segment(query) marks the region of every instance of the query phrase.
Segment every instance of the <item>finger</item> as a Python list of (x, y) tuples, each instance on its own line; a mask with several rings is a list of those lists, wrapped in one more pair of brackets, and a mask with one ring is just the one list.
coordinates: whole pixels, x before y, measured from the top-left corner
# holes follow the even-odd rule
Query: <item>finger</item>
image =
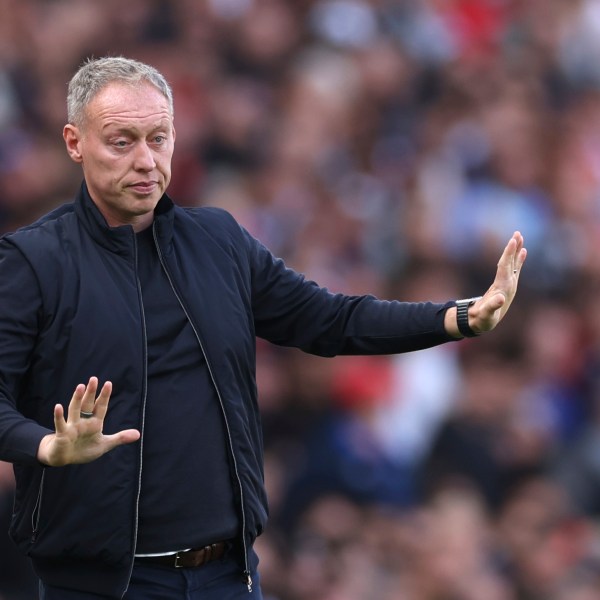
[(515, 267), (522, 265), (526, 256), (526, 251), (524, 247), (524, 239), (522, 235), (519, 231), (515, 231), (513, 235), (513, 239), (515, 240), (516, 244), (514, 255)]
[(517, 244), (517, 252), (520, 248), (524, 247), (523, 246), (524, 239), (520, 231), (515, 231), (512, 237), (516, 240)]
[(488, 303), (488, 307), (490, 310), (490, 314), (501, 308), (506, 303), (507, 299), (504, 293), (499, 292), (490, 297)]
[(83, 411), (89, 413), (93, 412), (96, 399), (96, 394), (98, 386), (98, 377), (92, 376), (89, 380), (84, 393), (80, 407), (80, 412)]
[(515, 258), (517, 254), (517, 250), (519, 243), (518, 238), (516, 232), (507, 243), (497, 264), (498, 268), (507, 271), (513, 271), (515, 263)]
[(107, 412), (108, 406), (112, 391), (112, 382), (106, 381), (103, 386), (99, 395), (96, 401), (94, 410), (95, 416), (103, 420), (105, 417)]
[(504, 293), (498, 292), (482, 299), (481, 311), (483, 319), (487, 319), (491, 318), (496, 311), (501, 308), (505, 304), (507, 299)]
[(104, 441), (107, 446), (107, 452), (121, 445), (132, 443), (140, 439), (140, 431), (133, 429), (129, 429), (127, 430), (123, 430), (115, 434), (107, 435), (104, 436)]
[(60, 434), (65, 432), (67, 423), (64, 417), (64, 407), (60, 404), (56, 404), (54, 408), (54, 418), (55, 432)]
[(85, 384), (78, 384), (76, 387), (68, 406), (68, 420), (73, 421), (77, 421), (80, 417), (81, 407), (86, 388)]
[(527, 257), (527, 252), (526, 248), (521, 247), (519, 251), (517, 258), (517, 263), (519, 272), (525, 261)]

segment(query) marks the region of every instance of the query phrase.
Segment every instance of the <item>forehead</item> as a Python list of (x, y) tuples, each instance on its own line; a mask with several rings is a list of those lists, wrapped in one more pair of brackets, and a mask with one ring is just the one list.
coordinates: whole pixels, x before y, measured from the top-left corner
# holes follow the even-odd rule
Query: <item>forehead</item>
[(86, 118), (88, 122), (93, 122), (103, 127), (113, 123), (120, 126), (125, 126), (129, 124), (136, 126), (164, 121), (172, 121), (172, 115), (168, 99), (152, 84), (145, 82), (134, 85), (118, 82), (108, 84), (97, 93), (88, 104), (86, 111)]

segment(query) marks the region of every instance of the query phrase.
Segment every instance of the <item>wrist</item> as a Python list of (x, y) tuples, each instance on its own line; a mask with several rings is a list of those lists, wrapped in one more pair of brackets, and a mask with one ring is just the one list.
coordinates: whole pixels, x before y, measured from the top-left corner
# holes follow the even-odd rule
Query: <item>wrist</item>
[(473, 305), (479, 300), (481, 299), (481, 296), (456, 300), (456, 329), (458, 330), (460, 337), (477, 337), (480, 333), (472, 328), (471, 323), (471, 314)]
[(56, 434), (48, 434), (41, 439), (38, 449), (36, 459), (42, 464), (48, 466), (53, 466), (51, 463), (49, 448), (55, 435)]
[(462, 339), (463, 337), (458, 328), (457, 321), (457, 311), (456, 306), (451, 306), (446, 310), (444, 318), (444, 327), (447, 334), (452, 337), (456, 339)]

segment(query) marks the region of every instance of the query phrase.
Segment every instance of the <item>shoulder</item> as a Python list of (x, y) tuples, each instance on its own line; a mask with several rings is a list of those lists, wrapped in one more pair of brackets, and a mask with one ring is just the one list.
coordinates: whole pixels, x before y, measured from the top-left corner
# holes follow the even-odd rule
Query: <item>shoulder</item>
[(236, 220), (231, 213), (223, 209), (214, 207), (177, 207), (175, 211), (175, 223), (176, 229), (185, 229), (191, 231), (207, 241), (211, 241), (221, 246), (224, 244), (246, 246), (248, 233)]
[(76, 219), (72, 204), (66, 204), (59, 207), (32, 223), (16, 230), (5, 234), (0, 237), (0, 244), (3, 256), (10, 252), (19, 254), (32, 265), (47, 265), (50, 257), (56, 256), (58, 250), (64, 246), (64, 240), (70, 237), (69, 232), (76, 227)]
[(55, 239), (57, 232), (67, 229), (75, 224), (76, 220), (73, 203), (62, 205), (33, 222), (14, 231), (3, 235), (2, 239), (18, 245), (21, 244), (34, 243), (38, 241), (45, 240), (49, 241)]
[(200, 226), (211, 227), (217, 227), (239, 229), (240, 226), (231, 213), (221, 208), (205, 206), (206, 207), (176, 207), (176, 215), (190, 220)]

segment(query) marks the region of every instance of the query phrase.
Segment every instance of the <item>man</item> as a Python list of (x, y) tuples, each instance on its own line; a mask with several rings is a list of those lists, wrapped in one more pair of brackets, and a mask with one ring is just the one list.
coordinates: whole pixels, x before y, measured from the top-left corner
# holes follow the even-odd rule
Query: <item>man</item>
[(22, 551), (30, 556), (41, 581), (41, 597), (47, 600), (95, 598), (199, 598), (206, 599), (261, 598), (253, 542), (264, 528), (267, 510), (262, 471), (262, 445), (255, 384), (255, 336), (320, 355), (393, 353), (416, 350), (493, 329), (503, 317), (514, 296), (526, 252), (519, 232), (507, 242), (493, 284), (482, 298), (443, 304), (390, 302), (330, 293), (289, 269), (223, 211), (211, 208), (186, 209), (175, 206), (166, 194), (175, 139), (171, 89), (154, 68), (125, 58), (102, 58), (86, 62), (69, 83), (68, 121), (63, 134), (69, 156), (83, 167), (84, 182), (74, 202), (57, 209), (31, 225), (0, 240), (0, 459), (14, 462), (17, 484), (11, 535)]

